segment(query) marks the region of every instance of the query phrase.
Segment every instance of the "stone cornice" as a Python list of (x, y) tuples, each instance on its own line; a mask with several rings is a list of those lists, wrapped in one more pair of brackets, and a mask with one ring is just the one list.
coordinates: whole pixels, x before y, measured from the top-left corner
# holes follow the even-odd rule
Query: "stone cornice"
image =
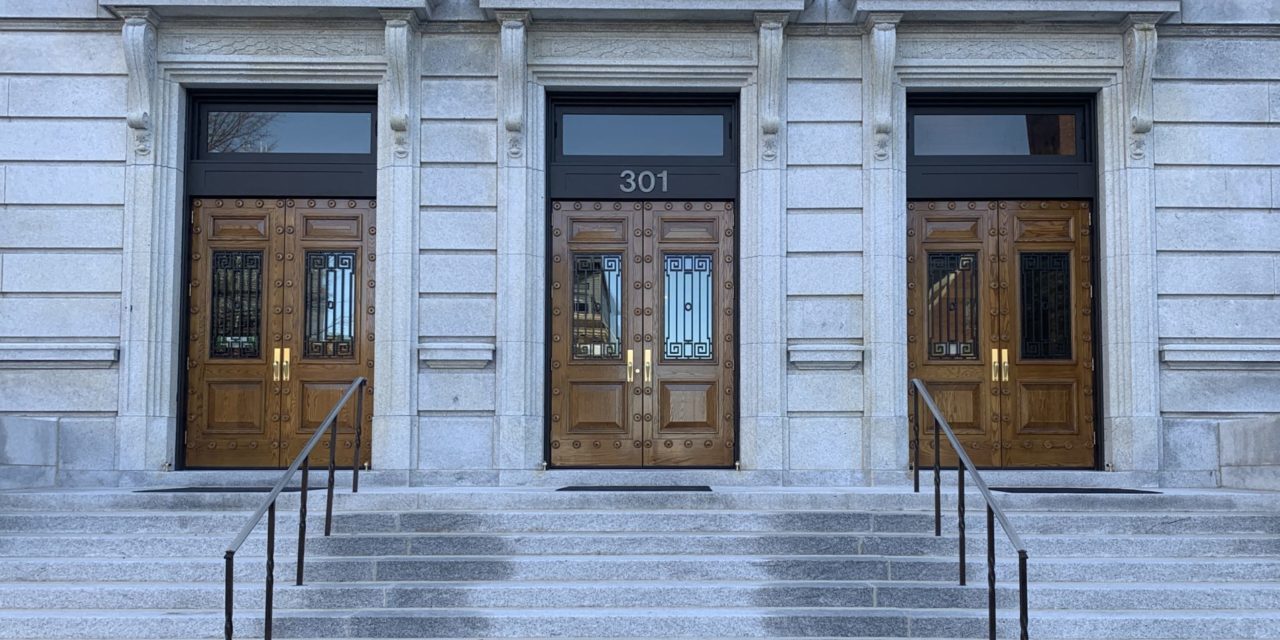
[(107, 368), (119, 361), (119, 343), (62, 343), (40, 342), (38, 343), (0, 343), (0, 369), (65, 368)]
[(98, 5), (123, 18), (125, 12), (141, 9), (149, 9), (164, 17), (260, 17), (340, 18), (377, 17), (379, 10), (405, 10), (415, 12), (420, 20), (430, 19), (439, 0), (99, 0)]
[(1132, 13), (1158, 14), (1162, 18), (1180, 10), (1180, 0), (984, 0), (978, 3), (971, 0), (839, 0), (847, 7), (855, 12), (855, 21), (863, 21), (866, 15), (876, 12), (891, 12), (902, 13), (905, 21), (926, 20), (1018, 22), (1033, 18), (1038, 21), (1094, 22), (1119, 23)]

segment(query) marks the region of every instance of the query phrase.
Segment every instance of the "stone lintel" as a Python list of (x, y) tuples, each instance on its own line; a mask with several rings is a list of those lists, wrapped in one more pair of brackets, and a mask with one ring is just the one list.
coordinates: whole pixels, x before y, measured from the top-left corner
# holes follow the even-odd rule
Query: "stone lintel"
[(495, 344), (486, 342), (428, 342), (419, 345), (419, 360), (429, 368), (438, 369), (479, 369), (485, 367), (494, 360)]
[(98, 5), (122, 17), (128, 12), (140, 9), (149, 9), (164, 17), (201, 18), (251, 17), (258, 18), (379, 18), (379, 10), (409, 10), (415, 12), (420, 20), (430, 19), (434, 8), (442, 0), (100, 0)]
[(108, 368), (119, 360), (119, 343), (42, 343), (0, 343), (0, 369), (63, 368)]
[(863, 360), (863, 345), (842, 344), (804, 343), (787, 345), (788, 363), (797, 369), (808, 370), (847, 370), (856, 368)]
[(979, 3), (972, 0), (841, 0), (841, 3), (855, 12), (855, 22), (862, 22), (867, 14), (874, 12), (901, 12), (907, 21), (996, 21), (1001, 22), (1044, 21), (1120, 23), (1133, 13), (1154, 14), (1163, 18), (1180, 10), (1180, 0), (983, 0)]
[(1161, 360), (1168, 368), (1185, 369), (1280, 369), (1280, 345), (1258, 344), (1221, 344), (1198, 343), (1194, 344), (1166, 344), (1161, 347)]

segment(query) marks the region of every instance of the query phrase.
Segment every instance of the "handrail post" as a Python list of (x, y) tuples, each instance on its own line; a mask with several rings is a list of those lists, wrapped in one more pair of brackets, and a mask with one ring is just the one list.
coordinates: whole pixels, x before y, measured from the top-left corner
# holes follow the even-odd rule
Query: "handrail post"
[(336, 419), (330, 426), (329, 451), (326, 506), (324, 535), (327, 537), (331, 536), (335, 477), (336, 471), (336, 452), (338, 423)]
[(987, 571), (988, 595), (989, 640), (996, 640), (996, 574), (995, 551), (995, 532), (994, 513), (992, 507), (988, 504), (986, 509), (987, 517), (986, 521), (987, 531)]
[(933, 449), (934, 447), (933, 464), (934, 501), (935, 511), (935, 537), (941, 537), (941, 476), (940, 453), (940, 428), (937, 416), (933, 416), (934, 431), (933, 436)]
[(1021, 640), (1029, 640), (1028, 625), (1029, 621), (1028, 610), (1027, 564), (1028, 556), (1025, 550), (1018, 550), (1019, 574), (1019, 606), (1020, 636)]
[(300, 508), (298, 538), (298, 553), (296, 572), (296, 586), (302, 586), (304, 582), (304, 562), (307, 512), (307, 502), (309, 471), (309, 456), (303, 463), (301, 469), (302, 475), (300, 497)]
[(910, 390), (912, 391), (913, 411), (913, 465), (913, 475), (914, 493), (920, 493), (920, 433), (919, 392), (912, 383)]
[(355, 437), (353, 457), (353, 476), (352, 493), (357, 493), (359, 484), (359, 472), (362, 434), (363, 420), (363, 399), (366, 392), (367, 384), (367, 379), (361, 383), (356, 399), (355, 426)]
[(269, 508), (267, 532), (267, 551), (264, 625), (263, 630), (264, 640), (271, 640), (273, 621), (273, 600), (275, 563), (274, 559), (276, 514), (276, 502), (272, 501)]
[(234, 551), (229, 550), (224, 553), (225, 566), (224, 639), (227, 640), (232, 640), (233, 636), (233, 611), (234, 605), (233, 601), (234, 589)]
[(965, 505), (965, 483), (964, 478), (965, 470), (962, 464), (957, 466), (958, 506), (959, 557), (959, 586), (965, 586), (967, 581), (966, 542)]

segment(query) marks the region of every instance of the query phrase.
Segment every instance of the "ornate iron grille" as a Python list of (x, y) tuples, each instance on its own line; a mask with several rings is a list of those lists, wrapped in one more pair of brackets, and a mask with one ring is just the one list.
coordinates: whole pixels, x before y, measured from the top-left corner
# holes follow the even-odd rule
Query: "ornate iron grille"
[(664, 357), (668, 359), (695, 360), (706, 360), (713, 358), (712, 267), (712, 257), (708, 255), (670, 254), (664, 257)]
[(212, 258), (210, 318), (210, 358), (258, 358), (260, 353), (261, 290), (263, 253), (259, 251), (214, 251)]
[(622, 265), (621, 256), (602, 254), (574, 254), (573, 261), (572, 315), (572, 349), (574, 359), (616, 359), (621, 357), (622, 313), (621, 293)]
[(356, 276), (355, 271), (356, 251), (320, 251), (306, 253), (305, 316), (305, 337), (304, 356), (311, 358), (349, 358), (354, 355), (355, 317), (356, 306), (355, 295)]
[(1065, 252), (1021, 253), (1020, 258), (1021, 305), (1021, 357), (1028, 359), (1068, 359), (1072, 357), (1071, 329), (1070, 254)]
[(929, 253), (927, 262), (928, 286), (926, 293), (926, 317), (929, 359), (952, 360), (973, 360), (978, 358), (979, 324), (977, 253)]

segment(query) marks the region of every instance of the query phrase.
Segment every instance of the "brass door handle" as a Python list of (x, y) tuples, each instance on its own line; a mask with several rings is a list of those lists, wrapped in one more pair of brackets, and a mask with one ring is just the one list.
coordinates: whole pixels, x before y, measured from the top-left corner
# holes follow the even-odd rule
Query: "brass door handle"
[(272, 366), (272, 379), (275, 383), (281, 381), (281, 356), (282, 348), (275, 348)]
[(1005, 382), (1009, 382), (1009, 372), (1008, 349), (1001, 349), (1001, 381)]
[(630, 383), (634, 382), (634, 374), (636, 371), (634, 368), (634, 349), (627, 349), (627, 366), (626, 381)]
[(991, 351), (991, 381), (999, 381), (1000, 371), (999, 349), (993, 348)]
[(647, 348), (646, 347), (644, 357), (644, 383), (649, 384), (652, 379), (652, 350)]
[(283, 354), (282, 377), (283, 381), (290, 381), (291, 348), (283, 348)]

